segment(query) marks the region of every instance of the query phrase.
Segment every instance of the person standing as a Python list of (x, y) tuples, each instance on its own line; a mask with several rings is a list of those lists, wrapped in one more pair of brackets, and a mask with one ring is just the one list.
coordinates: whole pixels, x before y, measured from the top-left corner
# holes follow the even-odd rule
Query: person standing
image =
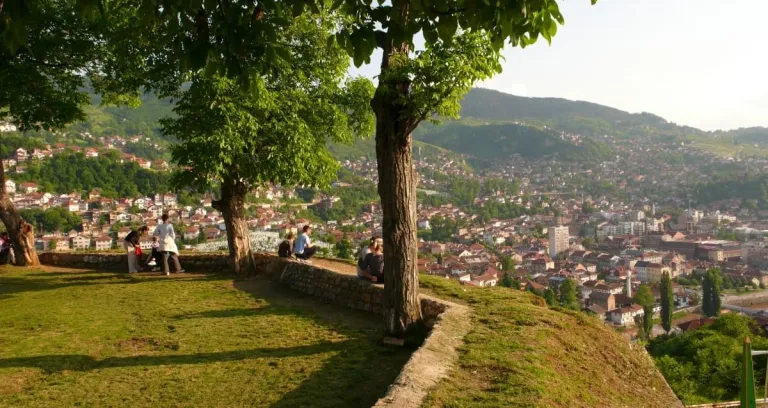
[(140, 238), (142, 235), (146, 234), (148, 230), (148, 226), (143, 226), (136, 230), (132, 230), (125, 238), (123, 242), (123, 246), (127, 253), (128, 265), (128, 273), (136, 273), (139, 269), (139, 262), (137, 256), (137, 248), (139, 248)]
[(309, 225), (305, 225), (302, 230), (302, 234), (297, 238), (294, 244), (294, 254), (298, 259), (307, 261), (316, 253), (317, 249), (316, 247), (312, 245), (310, 237), (311, 232), (311, 228)]
[(168, 214), (162, 214), (162, 222), (155, 230), (153, 235), (159, 238), (160, 247), (159, 249), (162, 254), (164, 271), (166, 275), (170, 275), (168, 260), (172, 258), (176, 272), (181, 273), (186, 272), (181, 267), (178, 256), (178, 249), (175, 242), (176, 235), (172, 224), (168, 220)]

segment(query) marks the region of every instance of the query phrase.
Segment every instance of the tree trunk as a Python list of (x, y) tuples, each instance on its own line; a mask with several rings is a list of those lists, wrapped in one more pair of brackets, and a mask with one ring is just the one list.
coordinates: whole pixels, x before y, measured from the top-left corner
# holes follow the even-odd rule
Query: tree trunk
[(414, 121), (405, 108), (399, 101), (398, 95), (408, 92), (410, 84), (401, 80), (397, 81), (385, 79), (390, 60), (399, 54), (408, 54), (408, 45), (404, 43), (396, 46), (385, 45), (382, 61), (382, 75), (372, 104), (376, 117), (376, 148), (379, 180), (378, 187), (383, 215), (384, 267), (384, 282), (385, 292), (384, 301), (386, 330), (388, 335), (403, 338), (412, 324), (421, 320), (421, 310), (418, 296), (419, 286), (416, 264), (417, 254), (416, 203), (416, 177), (412, 162), (412, 140), (411, 129)]
[(222, 213), (225, 222), (230, 256), (232, 263), (233, 271), (238, 275), (245, 274), (250, 275), (255, 272), (253, 254), (250, 247), (250, 236), (244, 212), (244, 208), (245, 198), (248, 191), (248, 187), (245, 183), (227, 178), (222, 182), (221, 189), (221, 199), (213, 202), (212, 204), (214, 208)]
[(14, 248), (15, 260), (17, 265), (24, 266), (30, 266), (39, 265), (39, 261), (35, 247), (34, 231), (32, 225), (23, 220), (23, 219), (8, 195), (5, 190), (5, 186), (6, 178), (3, 166), (0, 163), (0, 218), (5, 226)]

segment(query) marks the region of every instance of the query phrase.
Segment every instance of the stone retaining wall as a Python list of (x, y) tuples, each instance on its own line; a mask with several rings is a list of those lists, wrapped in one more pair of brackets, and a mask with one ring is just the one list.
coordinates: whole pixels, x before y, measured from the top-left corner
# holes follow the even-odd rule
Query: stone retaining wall
[[(127, 270), (127, 255), (122, 253), (94, 252), (46, 252), (38, 254), (41, 263), (47, 265), (82, 268), (89, 268), (109, 270)], [(195, 272), (224, 271), (231, 271), (231, 264), (227, 255), (217, 254), (183, 254), (180, 256), (182, 267), (186, 270)]]

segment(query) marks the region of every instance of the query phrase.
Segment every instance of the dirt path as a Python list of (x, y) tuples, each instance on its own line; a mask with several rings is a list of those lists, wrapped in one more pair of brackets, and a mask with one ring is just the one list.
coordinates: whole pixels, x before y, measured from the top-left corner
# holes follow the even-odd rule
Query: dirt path
[(339, 273), (351, 275), (357, 275), (357, 270), (355, 266), (351, 264), (340, 261), (336, 261), (327, 259), (312, 258), (312, 265), (317, 267), (326, 269), (334, 271)]

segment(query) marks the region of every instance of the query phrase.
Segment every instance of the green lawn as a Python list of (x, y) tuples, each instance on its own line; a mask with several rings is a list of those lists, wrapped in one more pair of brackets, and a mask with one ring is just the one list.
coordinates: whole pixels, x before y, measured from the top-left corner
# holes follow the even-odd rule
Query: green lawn
[(411, 352), (378, 346), (383, 326), (377, 317), (330, 306), (285, 290), (266, 280), (236, 281), (217, 275), (147, 276), (130, 277), (118, 273), (56, 270), (24, 270), (4, 267), (0, 273), (0, 406), (43, 407), (75, 406), (216, 407), (254, 406), (285, 407), (368, 407), (384, 393)]

